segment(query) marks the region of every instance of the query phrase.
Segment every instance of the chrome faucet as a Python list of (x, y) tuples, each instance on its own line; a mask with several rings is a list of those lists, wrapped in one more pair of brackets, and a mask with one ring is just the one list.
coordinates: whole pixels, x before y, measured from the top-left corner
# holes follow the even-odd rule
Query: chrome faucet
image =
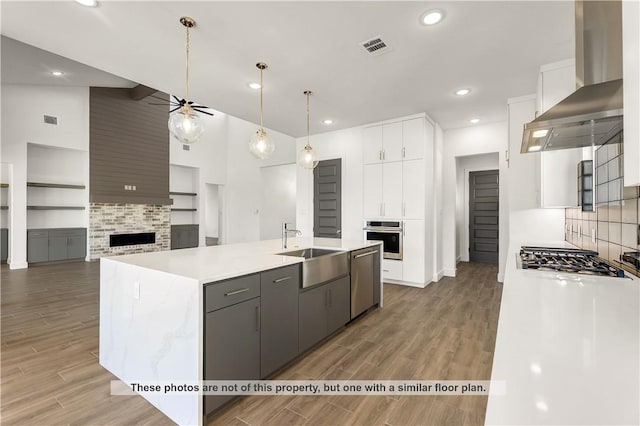
[(291, 232), (295, 233), (295, 235), (300, 235), (302, 234), (300, 230), (294, 229), (290, 229), (286, 226), (290, 225), (284, 221), (282, 224), (282, 248), (285, 249), (287, 248), (287, 243), (288, 233)]

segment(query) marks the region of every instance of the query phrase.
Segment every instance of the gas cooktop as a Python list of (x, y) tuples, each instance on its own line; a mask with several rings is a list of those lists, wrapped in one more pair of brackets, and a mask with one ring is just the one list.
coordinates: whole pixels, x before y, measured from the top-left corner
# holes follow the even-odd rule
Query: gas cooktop
[(570, 272), (591, 275), (615, 277), (625, 277), (625, 273), (623, 269), (616, 267), (597, 257), (598, 253), (593, 251), (577, 249), (522, 246), (520, 252), (519, 258), (523, 269), (535, 269), (540, 270)]

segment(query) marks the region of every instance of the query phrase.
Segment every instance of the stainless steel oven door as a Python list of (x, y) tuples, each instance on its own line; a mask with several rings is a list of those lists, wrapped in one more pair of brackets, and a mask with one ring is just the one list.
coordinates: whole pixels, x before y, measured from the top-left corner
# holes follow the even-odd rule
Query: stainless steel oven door
[(365, 227), (365, 240), (369, 242), (378, 241), (383, 241), (383, 258), (388, 259), (402, 260), (403, 256), (402, 245), (403, 247), (402, 234), (402, 230), (401, 228)]

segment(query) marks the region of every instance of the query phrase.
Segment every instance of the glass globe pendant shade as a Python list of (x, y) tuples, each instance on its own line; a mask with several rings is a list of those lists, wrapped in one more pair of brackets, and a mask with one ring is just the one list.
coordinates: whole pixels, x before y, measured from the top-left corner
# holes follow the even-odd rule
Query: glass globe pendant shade
[(260, 128), (252, 137), (249, 144), (249, 148), (251, 153), (256, 157), (262, 160), (267, 159), (271, 156), (275, 150), (275, 145), (271, 139), (268, 136), (266, 132), (263, 128)]
[(168, 125), (170, 133), (179, 141), (186, 144), (190, 144), (198, 141), (204, 131), (204, 123), (202, 119), (192, 108), (186, 105), (170, 115)]
[(299, 153), (297, 159), (298, 165), (306, 169), (314, 169), (318, 164), (318, 159), (316, 153), (310, 145), (306, 145)]

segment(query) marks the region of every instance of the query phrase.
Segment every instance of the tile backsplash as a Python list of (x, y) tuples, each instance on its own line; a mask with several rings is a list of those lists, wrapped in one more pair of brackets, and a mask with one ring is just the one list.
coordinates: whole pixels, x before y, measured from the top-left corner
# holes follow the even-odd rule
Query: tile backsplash
[(623, 187), (623, 146), (621, 133), (599, 148), (595, 154), (595, 190), (596, 212), (584, 212), (579, 208), (569, 208), (565, 210), (565, 239), (570, 243), (583, 249), (597, 251), (600, 257), (609, 261), (618, 266), (622, 266), (628, 271), (640, 276), (640, 265), (629, 262), (621, 261), (621, 255), (625, 253), (638, 253), (640, 249), (640, 205), (639, 201), (640, 187)]

